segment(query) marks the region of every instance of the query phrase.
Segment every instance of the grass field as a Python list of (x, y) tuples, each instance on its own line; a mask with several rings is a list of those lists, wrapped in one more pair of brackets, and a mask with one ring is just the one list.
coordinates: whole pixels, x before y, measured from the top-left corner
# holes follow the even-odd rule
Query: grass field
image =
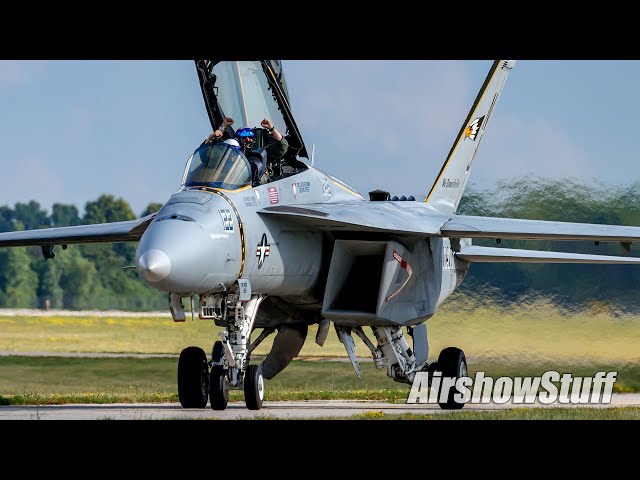
[[(178, 402), (176, 382), (177, 362), (172, 358), (90, 358), (2, 356), (0, 360), (0, 403), (11, 404), (35, 404), (141, 402)], [(373, 400), (405, 403), (409, 392), (410, 385), (396, 383), (387, 378), (385, 372), (376, 370), (371, 362), (363, 363), (363, 379), (357, 379), (349, 362), (296, 360), (274, 379), (265, 381), (265, 400), (314, 400), (347, 399)], [(615, 365), (595, 364), (588, 367), (571, 367), (567, 365), (543, 365), (532, 367), (524, 365), (514, 369), (488, 362), (479, 364), (474, 368), (485, 371), (491, 376), (537, 375), (551, 368), (561, 371), (570, 371), (577, 376), (593, 376), (596, 371), (609, 371), (618, 369), (619, 374), (614, 390), (618, 392), (640, 392), (640, 365), (621, 367)], [(243, 400), (242, 392), (232, 390), (230, 400)]]
[[(434, 317), (428, 320), (431, 357), (447, 346), (458, 346), (464, 350), (470, 362), (476, 359), (487, 359), (504, 364), (521, 364), (532, 365), (559, 362), (585, 366), (594, 363), (640, 364), (640, 318), (615, 312), (595, 306), (589, 311), (564, 311), (548, 302), (538, 301), (507, 309), (494, 305), (478, 305), (462, 298), (445, 303)], [(58, 352), (168, 353), (177, 355), (185, 346), (196, 345), (209, 352), (219, 330), (211, 321), (197, 320), (174, 323), (170, 317), (140, 318), (63, 317), (54, 315), (46, 317), (0, 317), (0, 350), (15, 352), (41, 351)], [(300, 356), (345, 356), (344, 348), (332, 330), (323, 348), (314, 343), (316, 328), (312, 326)], [(265, 354), (271, 349), (272, 335), (255, 351), (257, 355)], [(356, 348), (358, 356), (369, 357), (370, 353), (361, 341), (356, 338)]]
[[(178, 402), (176, 381), (177, 369), (176, 359), (166, 358), (133, 359), (127, 358), (17, 357), (13, 356), (0, 357), (0, 401), (7, 403), (39, 403), (44, 404), (67, 403), (154, 402)], [(296, 360), (284, 371), (274, 379), (265, 381), (267, 400), (340, 399), (358, 399), (406, 401), (410, 386), (393, 382), (387, 378), (385, 373), (376, 371), (371, 362), (363, 365), (363, 380), (357, 379), (350, 364), (342, 362), (324, 362)], [(244, 400), (243, 394), (239, 391), (231, 391), (230, 399)]]
[[(429, 359), (434, 360), (441, 349), (453, 344), (466, 351), (471, 375), (482, 370), (489, 376), (531, 376), (550, 370), (571, 373), (576, 376), (591, 376), (598, 371), (618, 371), (614, 392), (640, 392), (640, 318), (594, 306), (588, 311), (564, 311), (549, 303), (540, 301), (505, 310), (496, 305), (475, 305), (459, 298), (444, 304), (438, 314), (428, 321), (431, 353)], [(177, 401), (176, 358), (139, 359), (36, 357), (0, 356), (0, 403), (103, 403), (117, 401)], [(209, 352), (219, 330), (211, 322), (198, 320), (175, 323), (168, 317), (147, 318), (123, 317), (64, 317), (53, 315), (42, 317), (0, 317), (0, 349), (6, 353), (33, 352), (140, 353), (178, 354), (185, 346), (196, 345)], [(405, 402), (410, 386), (392, 382), (384, 372), (375, 370), (370, 359), (363, 362), (364, 379), (357, 379), (349, 362), (313, 361), (313, 357), (345, 357), (344, 349), (332, 330), (323, 349), (313, 343), (316, 331), (313, 326), (300, 355), (306, 360), (297, 360), (274, 379), (266, 382), (266, 400), (333, 399), (366, 399)], [(270, 349), (272, 336), (255, 351), (256, 356), (265, 355)], [(356, 338), (358, 356), (370, 358), (369, 350)], [(231, 399), (242, 400), (242, 392), (231, 392)]]

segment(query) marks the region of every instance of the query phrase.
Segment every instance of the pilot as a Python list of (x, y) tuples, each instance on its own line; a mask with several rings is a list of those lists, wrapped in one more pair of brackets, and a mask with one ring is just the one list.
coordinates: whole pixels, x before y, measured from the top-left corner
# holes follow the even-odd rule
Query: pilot
[(248, 127), (242, 127), (236, 132), (236, 136), (240, 143), (240, 149), (250, 163), (252, 172), (252, 185), (256, 186), (269, 181), (266, 171), (268, 160), (268, 151), (264, 148), (256, 147), (256, 136), (254, 130)]
[[(239, 142), (241, 150), (249, 160), (252, 165), (252, 169), (259, 177), (253, 181), (256, 184), (266, 183), (281, 175), (281, 161), (289, 146), (287, 141), (267, 118), (261, 121), (261, 126), (270, 133), (270, 138), (264, 142), (266, 144), (264, 148), (256, 147), (256, 136), (254, 130), (249, 127), (240, 128), (236, 133), (236, 138)], [(229, 117), (225, 117), (221, 126), (205, 139), (202, 145), (209, 143), (229, 140), (229, 136), (227, 132), (227, 127), (233, 124), (234, 120)]]
[(289, 146), (288, 142), (269, 120), (265, 118), (261, 121), (261, 126), (267, 130), (270, 134), (272, 139), (268, 141), (265, 148), (268, 154), (268, 163), (273, 164), (281, 160), (287, 151)]
[(220, 127), (217, 129), (204, 140), (203, 145), (207, 143), (211, 143), (215, 140), (222, 140), (223, 137), (230, 138), (226, 131), (226, 127), (232, 125), (235, 121), (230, 117), (225, 117)]
[(239, 129), (236, 133), (237, 138), (240, 143), (241, 148), (246, 157), (250, 153), (255, 149), (256, 141), (255, 143), (256, 137), (255, 132), (249, 127), (244, 127)]
[(237, 131), (237, 136), (242, 146), (243, 151), (248, 158), (254, 157), (260, 159), (266, 168), (267, 177), (261, 175), (260, 183), (265, 183), (281, 175), (281, 161), (289, 146), (287, 140), (277, 130), (269, 120), (265, 118), (261, 121), (261, 126), (269, 132), (271, 138), (266, 141), (263, 149), (255, 146), (256, 139), (255, 132), (250, 128), (246, 127), (242, 128)]

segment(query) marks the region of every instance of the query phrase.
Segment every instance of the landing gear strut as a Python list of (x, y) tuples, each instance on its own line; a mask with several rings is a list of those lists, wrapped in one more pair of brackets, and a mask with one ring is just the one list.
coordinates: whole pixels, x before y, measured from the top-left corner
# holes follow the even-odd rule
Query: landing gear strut
[(220, 333), (221, 341), (215, 342), (212, 358), (211, 386), (216, 377), (215, 391), (210, 394), (212, 408), (218, 410), (226, 408), (229, 389), (244, 389), (246, 407), (256, 411), (261, 408), (264, 395), (264, 385), (261, 367), (254, 365), (249, 365), (250, 354), (255, 346), (250, 345), (250, 337), (259, 306), (266, 296), (262, 295), (253, 295), (247, 302), (240, 302), (237, 296), (229, 294), (226, 300), (227, 311), (226, 320), (227, 327), (225, 331)]
[[(468, 376), (466, 357), (461, 349), (454, 347), (448, 347), (441, 351), (437, 361), (430, 364), (426, 361), (428, 354), (428, 344), (426, 340), (426, 329), (422, 330), (424, 338), (420, 339), (414, 338), (414, 350), (420, 350), (419, 359), (409, 345), (400, 327), (377, 326), (371, 327), (377, 341), (377, 345), (372, 344), (360, 326), (352, 326), (348, 327), (335, 325), (340, 341), (344, 344), (357, 375), (361, 376), (360, 366), (355, 357), (355, 349), (351, 335), (354, 331), (371, 351), (376, 369), (382, 369), (386, 367), (387, 375), (396, 382), (412, 384), (417, 372), (428, 372), (430, 377), (436, 372), (441, 372), (441, 376), (457, 378)], [(459, 391), (452, 386), (446, 399), (438, 404), (443, 409), (460, 409), (465, 405), (455, 401), (454, 397)]]
[(200, 318), (210, 318), (226, 323), (226, 329), (220, 333), (221, 340), (215, 342), (212, 351), (211, 362), (207, 363), (206, 355), (200, 347), (189, 347), (183, 350), (180, 356), (178, 368), (178, 394), (183, 408), (205, 408), (208, 400), (213, 410), (223, 410), (227, 407), (230, 389), (244, 390), (246, 407), (255, 411), (261, 408), (264, 397), (264, 380), (261, 366), (249, 364), (251, 351), (273, 330), (261, 334), (252, 345), (250, 339), (259, 305), (267, 297), (263, 295), (252, 295), (247, 301), (240, 301), (239, 296), (229, 292), (226, 296), (209, 297), (201, 298), (201, 311)]

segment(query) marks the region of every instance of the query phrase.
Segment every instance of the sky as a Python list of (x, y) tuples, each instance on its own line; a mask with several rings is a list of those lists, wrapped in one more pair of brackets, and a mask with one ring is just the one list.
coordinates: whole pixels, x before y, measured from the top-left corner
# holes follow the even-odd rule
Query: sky
[[(193, 60), (0, 60), (0, 206), (35, 200), (49, 212), (54, 203), (75, 204), (82, 214), (85, 204), (106, 193), (127, 200), (138, 216), (150, 202), (164, 203), (179, 188), (184, 166), (191, 153), (211, 131)], [(492, 64), (492, 60), (282, 60), (293, 113), (309, 153), (315, 145), (314, 166), (350, 184), (366, 197), (369, 191), (379, 189), (423, 200), (433, 183)], [(636, 126), (640, 103), (640, 60), (519, 60), (510, 74), (475, 159), (470, 184), (481, 188), (524, 176), (565, 178), (608, 185), (628, 184), (640, 180)]]

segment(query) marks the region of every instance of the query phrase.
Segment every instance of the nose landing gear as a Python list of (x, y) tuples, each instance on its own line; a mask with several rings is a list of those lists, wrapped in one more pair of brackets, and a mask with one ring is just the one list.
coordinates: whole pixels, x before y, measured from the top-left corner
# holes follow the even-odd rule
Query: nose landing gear
[(181, 405), (185, 408), (205, 408), (208, 400), (213, 410), (225, 410), (228, 404), (229, 392), (232, 389), (243, 389), (245, 394), (245, 402), (248, 409), (259, 410), (262, 406), (264, 398), (264, 379), (261, 365), (249, 365), (250, 353), (265, 336), (261, 335), (254, 343), (250, 345), (250, 338), (258, 308), (265, 296), (261, 295), (252, 295), (250, 300), (241, 303), (233, 293), (226, 296), (226, 330), (220, 334), (221, 340), (215, 342), (212, 352), (212, 360), (208, 364), (204, 351), (198, 347), (188, 347), (181, 352), (178, 365), (178, 393)]

